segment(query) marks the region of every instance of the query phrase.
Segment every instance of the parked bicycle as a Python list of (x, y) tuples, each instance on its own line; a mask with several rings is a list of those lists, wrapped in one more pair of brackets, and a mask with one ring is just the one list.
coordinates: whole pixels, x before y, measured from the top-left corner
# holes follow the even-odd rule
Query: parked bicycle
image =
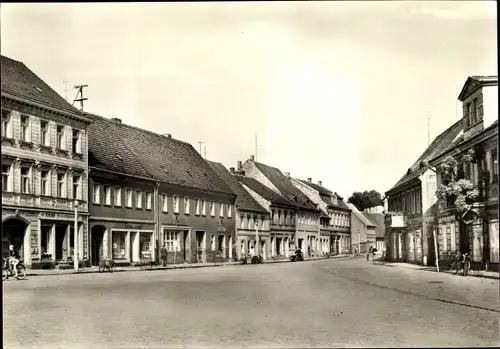
[(450, 265), (450, 269), (451, 269), (453, 275), (454, 275), (458, 274), (459, 270), (462, 270), (462, 275), (466, 277), (469, 273), (471, 265), (471, 260), (470, 255), (468, 252), (463, 254), (457, 253), (453, 261)]
[[(11, 264), (9, 262), (9, 258), (3, 258), (3, 267), (2, 280), (5, 280), (10, 277), (13, 277), (15, 274)], [(25, 279), (26, 275), (26, 269), (23, 263), (24, 262), (19, 261), (16, 267), (17, 271), (17, 280), (21, 280)]]

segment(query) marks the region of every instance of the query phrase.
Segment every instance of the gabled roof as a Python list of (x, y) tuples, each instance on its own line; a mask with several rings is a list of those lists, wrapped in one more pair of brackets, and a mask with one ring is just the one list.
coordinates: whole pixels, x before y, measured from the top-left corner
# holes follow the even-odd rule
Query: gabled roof
[(466, 81), (458, 97), (458, 100), (463, 101), (471, 93), (477, 88), (481, 86), (493, 86), (498, 84), (498, 75), (492, 75), (490, 76), (469, 76)]
[(254, 161), (255, 166), (264, 174), (289, 201), (293, 202), (301, 209), (309, 210), (319, 212), (319, 210), (309, 199), (309, 198), (293, 185), (291, 182), (279, 169)]
[(2, 94), (6, 93), (12, 96), (36, 103), (62, 111), (67, 112), (80, 117), (84, 117), (81, 112), (70, 104), (23, 63), (4, 56), (0, 56), (1, 76), (1, 90)]
[(375, 225), (376, 237), (385, 237), (385, 221), (384, 214), (378, 213), (372, 213), (363, 211), (362, 214), (368, 219)]
[(333, 192), (322, 186), (318, 184), (313, 183), (306, 180), (296, 179), (298, 180), (304, 184), (314, 189), (323, 195), (332, 195), (333, 193)]
[(391, 189), (386, 192), (386, 194), (409, 182), (417, 178), (427, 169), (422, 165), (424, 161), (429, 161), (436, 156), (441, 153), (452, 143), (463, 129), (463, 121), (459, 120), (435, 138), (434, 140), (426, 149), (415, 162), (406, 172), (403, 176)]
[(88, 129), (89, 147), (89, 166), (140, 177), (150, 178), (157, 181), (210, 191), (225, 193), (234, 195), (230, 188), (221, 180), (191, 144), (165, 136), (96, 115), (87, 113), (92, 122)]
[(296, 205), (266, 186), (255, 179), (236, 174), (234, 177), (240, 182), (263, 197), (265, 199), (271, 202), (271, 204), (284, 206), (296, 208)]
[(361, 221), (364, 225), (368, 227), (372, 227), (376, 228), (376, 225), (369, 219), (364, 215), (352, 204), (348, 203), (348, 207), (349, 207), (356, 218)]
[(208, 164), (227, 186), (231, 189), (233, 193), (237, 195), (236, 200), (236, 208), (256, 212), (263, 213), (267, 213), (267, 210), (260, 205), (248, 192), (248, 191), (244, 189), (239, 181), (220, 163), (210, 161), (206, 160)]

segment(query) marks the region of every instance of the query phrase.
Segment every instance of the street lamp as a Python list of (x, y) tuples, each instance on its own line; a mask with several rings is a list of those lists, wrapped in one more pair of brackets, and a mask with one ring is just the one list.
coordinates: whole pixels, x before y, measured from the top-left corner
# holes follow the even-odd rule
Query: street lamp
[(78, 206), (79, 204), (77, 200), (74, 200), (74, 248), (73, 255), (74, 269), (77, 273), (79, 268), (78, 249)]

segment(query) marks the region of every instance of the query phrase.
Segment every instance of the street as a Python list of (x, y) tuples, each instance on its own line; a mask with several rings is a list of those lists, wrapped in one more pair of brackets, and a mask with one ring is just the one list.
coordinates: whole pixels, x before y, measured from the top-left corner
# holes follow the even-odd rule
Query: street
[(64, 348), (221, 347), (342, 347), (499, 346), (499, 281), (375, 265), (359, 257), (305, 262), (160, 271), (32, 277), (25, 281), (10, 280), (4, 283), (4, 348)]

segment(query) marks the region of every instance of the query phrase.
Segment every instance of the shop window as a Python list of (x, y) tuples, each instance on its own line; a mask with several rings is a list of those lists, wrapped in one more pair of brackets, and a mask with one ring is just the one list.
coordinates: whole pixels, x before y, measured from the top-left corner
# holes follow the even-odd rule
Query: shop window
[(151, 255), (152, 249), (151, 251), (152, 234), (150, 233), (141, 232), (140, 235), (140, 250), (141, 256), (151, 256)]
[(163, 247), (167, 249), (168, 252), (173, 252), (175, 251), (180, 252), (180, 232), (176, 231), (167, 231), (165, 232), (164, 233), (164, 238)]
[(126, 259), (127, 253), (126, 249), (127, 249), (126, 243), (127, 233), (128, 232), (122, 231), (113, 231), (112, 234), (112, 243), (113, 255), (113, 259)]

